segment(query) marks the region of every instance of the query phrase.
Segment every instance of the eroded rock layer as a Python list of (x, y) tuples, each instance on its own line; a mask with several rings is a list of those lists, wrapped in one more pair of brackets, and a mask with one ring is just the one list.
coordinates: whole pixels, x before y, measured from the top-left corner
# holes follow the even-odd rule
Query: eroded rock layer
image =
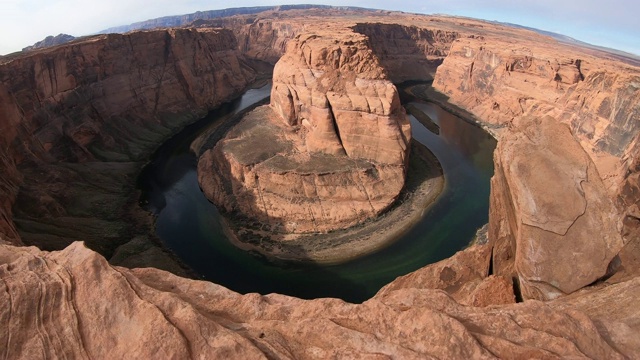
[[(341, 14), (324, 9), (238, 16), (216, 22), (231, 29), (240, 41), (236, 48), (231, 32), (210, 29), (157, 31), (95, 37), (23, 56), (2, 56), (0, 67), (0, 240), (20, 244), (20, 237), (32, 240), (37, 231), (43, 248), (57, 241), (88, 238), (93, 244), (122, 241), (132, 231), (109, 220), (114, 218), (138, 221), (128, 213), (121, 173), (134, 178), (139, 165), (134, 164), (176, 128), (238, 93), (254, 77), (243, 56), (274, 63), (294, 36), (328, 28), (364, 34), (391, 80), (432, 76), (433, 66), (442, 60), (434, 79), (436, 99), (448, 98), (501, 138), (492, 190), (490, 235), (486, 245), (471, 247), (453, 257), (396, 280), (364, 304), (348, 304), (336, 299), (302, 300), (280, 295), (240, 295), (215, 284), (184, 279), (156, 269), (127, 269), (109, 266), (104, 258), (76, 243), (59, 252), (0, 245), (0, 353), (5, 358), (119, 358), (123, 357), (300, 358), (562, 358), (640, 358), (638, 297), (640, 260), (640, 168), (638, 124), (640, 71), (635, 62), (609, 53), (566, 46), (532, 32), (469, 19), (351, 11)], [(285, 137), (307, 129), (300, 117), (292, 124), (277, 120), (272, 123)], [(310, 104), (326, 117), (328, 107), (303, 93), (297, 114)], [(306, 150), (307, 133), (282, 142)], [(625, 246), (610, 260), (621, 244), (613, 229), (622, 221)], [(334, 141), (325, 149), (315, 145), (318, 154), (341, 150)], [(522, 294), (526, 298), (559, 298), (549, 301), (527, 300), (520, 304), (511, 303)], [(288, 87), (307, 80), (301, 72), (294, 80), (281, 81)], [(550, 134), (539, 131), (540, 125), (558, 130)], [(406, 68), (414, 64), (429, 66), (431, 70)], [(137, 241), (130, 248), (150, 249)], [(545, 118), (547, 114), (569, 127)], [(519, 121), (526, 115), (533, 123)]]
[(495, 174), (492, 180), (492, 189), (489, 236), (495, 242), (494, 255), (494, 266), (496, 273), (508, 276), (517, 276), (523, 298), (547, 300), (572, 292), (592, 283), (604, 276), (613, 258), (618, 254), (623, 245), (618, 227), (619, 215), (593, 163), (579, 144), (573, 137), (568, 126), (550, 117), (538, 119), (524, 118), (514, 124), (514, 129), (503, 136), (495, 153)]
[(22, 57), (6, 59), (0, 66), (0, 101), (2, 105), (0, 141), (0, 162), (3, 168), (0, 184), (3, 194), (0, 206), (0, 228), (3, 238), (14, 243), (21, 240), (48, 249), (61, 249), (76, 239), (83, 239), (106, 255), (137, 232), (148, 232), (135, 219), (147, 217), (137, 206), (134, 187), (136, 175), (143, 161), (161, 141), (186, 124), (204, 115), (209, 110), (239, 95), (254, 78), (255, 74), (238, 51), (235, 37), (231, 31), (207, 28), (161, 30), (120, 35), (116, 34), (97, 36), (72, 44), (32, 52)]
[[(291, 359), (314, 359), (362, 357), (415, 359), (434, 358), (546, 358), (577, 357), (619, 359), (638, 356), (632, 336), (625, 340), (625, 336), (638, 332), (638, 312), (626, 312), (625, 316), (609, 316), (590, 305), (607, 301), (611, 293), (605, 289), (588, 293), (589, 303), (574, 301), (545, 304), (537, 301), (484, 308), (468, 307), (457, 303), (443, 291), (430, 289), (412, 281), (404, 281), (360, 305), (346, 303), (338, 299), (303, 300), (281, 295), (238, 294), (208, 282), (184, 279), (156, 269), (127, 269), (109, 266), (103, 257), (76, 243), (63, 251), (48, 253), (32, 248), (18, 248), (0, 245), (0, 298), (5, 305), (0, 310), (0, 340), (4, 346), (0, 352), (5, 358), (22, 359), (65, 357), (85, 358), (158, 357), (176, 358)], [(625, 293), (628, 298), (640, 296), (640, 282), (636, 279), (616, 286), (616, 293)], [(622, 301), (606, 305), (612, 312), (630, 303)]]
[(198, 171), (199, 181), (207, 197), (229, 212), (235, 212), (266, 225), (275, 233), (299, 233), (324, 232), (349, 227), (375, 216), (389, 207), (403, 188), (409, 152), (410, 126), (396, 90), (361, 34), (350, 32), (333, 33), (325, 32), (297, 36), (289, 43), (287, 52), (275, 65), (270, 107), (262, 107), (251, 113), (211, 150), (200, 158)]

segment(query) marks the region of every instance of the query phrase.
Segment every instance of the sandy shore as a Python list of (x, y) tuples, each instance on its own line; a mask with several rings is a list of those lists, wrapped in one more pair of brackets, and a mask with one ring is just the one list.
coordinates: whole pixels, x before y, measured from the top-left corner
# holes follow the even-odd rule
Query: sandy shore
[(272, 259), (329, 264), (343, 263), (386, 247), (397, 240), (422, 218), (444, 188), (445, 181), (442, 169), (436, 157), (423, 145), (414, 140), (412, 144), (411, 160), (405, 187), (395, 205), (377, 218), (347, 229), (324, 234), (315, 234), (307, 236), (300, 236), (293, 240), (281, 241), (268, 239), (267, 234), (241, 226), (242, 221), (222, 217), (225, 232), (232, 243), (239, 248), (249, 251), (254, 251)]

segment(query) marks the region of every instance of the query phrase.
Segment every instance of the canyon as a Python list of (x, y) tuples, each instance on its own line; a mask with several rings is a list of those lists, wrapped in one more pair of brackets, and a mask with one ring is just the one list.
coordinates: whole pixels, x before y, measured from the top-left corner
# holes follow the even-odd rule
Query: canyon
[[(632, 60), (593, 49), (567, 45), (531, 31), (471, 19), (348, 9), (274, 10), (202, 21), (186, 27), (93, 36), (53, 47), (0, 58), (0, 166), (3, 175), (0, 181), (0, 276), (3, 284), (0, 335), (5, 358), (95, 357), (159, 357), (324, 358), (332, 357), (409, 358), (635, 358), (640, 357), (640, 313), (635, 300), (640, 295), (639, 176), (640, 69)], [(497, 138), (487, 234), (454, 256), (394, 280), (361, 305), (336, 299), (303, 300), (283, 295), (238, 294), (221, 286), (169, 273), (184, 271), (153, 237), (153, 221), (138, 205), (134, 179), (148, 155), (171, 134), (246, 90), (256, 79), (268, 77), (274, 63), (305, 60), (304, 51), (301, 40), (310, 40), (317, 51), (356, 46), (382, 81), (376, 96), (388, 100), (370, 113), (389, 117), (397, 95), (387, 90), (405, 80), (431, 81), (432, 85), (418, 85), (411, 91), (442, 105), (485, 128)], [(271, 112), (280, 132), (311, 117), (295, 112), (301, 102), (327, 125), (331, 111), (341, 133), (317, 126), (306, 134), (304, 145), (325, 153), (357, 152), (379, 163), (393, 164), (396, 179), (403, 178), (408, 136), (398, 127), (393, 136), (396, 152), (381, 153), (344, 140), (353, 129), (342, 131), (339, 115), (357, 80), (347, 78), (317, 100), (313, 82), (293, 82), (284, 68), (275, 67)], [(106, 260), (133, 239), (156, 251), (157, 255), (131, 269)], [(398, 190), (385, 188), (387, 200)]]
[(206, 196), (222, 210), (247, 218), (260, 226), (254, 230), (244, 226), (235, 232), (238, 238), (254, 237), (259, 231), (270, 240), (279, 237), (288, 241), (307, 234), (320, 234), (352, 227), (375, 217), (393, 205), (404, 185), (409, 162), (411, 128), (397, 91), (368, 47), (364, 35), (344, 32), (336, 34), (302, 34), (289, 41), (287, 50), (274, 67), (270, 106), (262, 106), (249, 113), (222, 139), (215, 141), (215, 148), (205, 151), (198, 163), (198, 180)]

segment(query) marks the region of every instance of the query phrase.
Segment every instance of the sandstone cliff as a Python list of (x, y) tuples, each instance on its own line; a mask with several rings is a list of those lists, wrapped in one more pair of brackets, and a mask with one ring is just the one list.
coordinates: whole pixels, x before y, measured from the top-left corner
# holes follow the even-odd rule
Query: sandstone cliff
[[(638, 113), (638, 69), (603, 55), (559, 45), (549, 38), (474, 20), (404, 14), (350, 15), (344, 19), (282, 15), (279, 20), (256, 17), (231, 19), (241, 50), (257, 59), (273, 62), (283, 53), (285, 43), (299, 34), (328, 28), (362, 32), (391, 80), (414, 76), (426, 78), (441, 59), (433, 85), (501, 138), (493, 183), (489, 242), (396, 280), (363, 305), (348, 304), (336, 299), (301, 300), (279, 295), (237, 294), (215, 284), (183, 279), (156, 269), (126, 269), (109, 266), (104, 258), (76, 243), (59, 252), (0, 245), (0, 296), (7, 305), (0, 310), (0, 351), (5, 358), (86, 357), (147, 357), (326, 358), (330, 357), (475, 358), (556, 358), (560, 357), (639, 358), (638, 327), (640, 204)], [(0, 144), (1, 192), (0, 241), (39, 238), (39, 246), (61, 248), (73, 239), (89, 238), (91, 247), (133, 235), (129, 223), (141, 214), (125, 207), (132, 190), (123, 183), (133, 181), (141, 159), (175, 129), (236, 94), (253, 78), (229, 32), (202, 28), (102, 36), (21, 57), (9, 56), (0, 59)], [(557, 300), (510, 304), (516, 296)], [(621, 221), (626, 244), (622, 250), (617, 225)], [(428, 66), (429, 70), (408, 68), (415, 62)], [(556, 132), (538, 132), (539, 123)], [(281, 130), (291, 126), (281, 120)]]
[[(263, 296), (256, 294), (239, 295), (215, 284), (181, 278), (156, 269), (127, 269), (110, 266), (101, 256), (76, 243), (63, 251), (48, 253), (32, 248), (18, 248), (0, 245), (0, 297), (5, 305), (0, 311), (0, 340), (4, 346), (0, 352), (5, 358), (22, 359), (62, 357), (93, 358), (165, 358), (304, 359), (348, 358), (357, 357), (418, 359), (431, 358), (558, 358), (575, 357), (616, 359), (633, 358), (639, 356), (637, 340), (639, 314), (633, 304), (640, 294), (640, 281), (636, 279), (600, 290), (594, 290), (563, 302), (544, 303), (536, 301), (483, 308), (461, 306), (442, 290), (432, 290), (410, 280), (361, 304), (349, 304), (337, 299), (302, 300), (277, 294)], [(610, 302), (611, 296), (617, 296), (616, 301)]]
[(394, 84), (410, 80), (432, 80), (437, 68), (448, 54), (450, 46), (454, 40), (462, 35), (457, 32), (431, 27), (427, 28), (397, 24), (371, 23), (360, 23), (355, 26), (354, 30), (367, 36), (371, 47), (388, 73)]
[(199, 181), (207, 197), (228, 212), (234, 212), (267, 225), (272, 232), (282, 234), (324, 232), (353, 226), (379, 214), (390, 206), (403, 188), (409, 154), (410, 127), (395, 86), (391, 83), (362, 35), (350, 32), (335, 33), (325, 32), (300, 35), (290, 42), (286, 53), (278, 62), (274, 70), (271, 107), (256, 109), (211, 150), (200, 158), (198, 171)]
[[(50, 249), (62, 248), (74, 240), (84, 239), (96, 248), (108, 252), (135, 232), (135, 224), (123, 219), (144, 218), (144, 213), (139, 214), (134, 193), (135, 177), (140, 165), (132, 162), (144, 160), (162, 140), (187, 123), (201, 117), (207, 111), (239, 95), (255, 77), (254, 71), (246, 65), (238, 50), (234, 35), (228, 30), (205, 29), (193, 30), (184, 29), (97, 36), (74, 44), (39, 51), (0, 63), (0, 101), (2, 105), (0, 143), (3, 176), (0, 181), (4, 193), (0, 219), (4, 239), (17, 243), (20, 237), (27, 243)], [(16, 230), (14, 223), (18, 224), (21, 234)]]
[[(467, 110), (500, 139), (496, 155), (496, 174), (492, 182), (491, 208), (490, 212), (491, 238), (497, 242), (494, 257), (496, 272), (519, 279), (524, 298), (545, 299), (576, 290), (600, 278), (619, 265), (622, 257), (626, 273), (637, 265), (637, 241), (638, 217), (636, 196), (637, 180), (637, 134), (640, 121), (640, 90), (635, 84), (640, 80), (640, 70), (636, 67), (616, 61), (614, 56), (595, 57), (592, 52), (559, 45), (549, 39), (516, 32), (512, 38), (464, 37), (453, 42), (449, 55), (438, 69), (434, 82), (434, 88), (444, 93), (449, 101)], [(621, 232), (628, 244), (622, 252)], [(532, 119), (537, 125), (520, 119)], [(556, 120), (545, 120), (549, 116)]]
[(547, 38), (534, 36), (527, 38), (521, 33), (511, 39), (499, 38), (469, 37), (456, 40), (451, 47), (450, 54), (438, 69), (433, 87), (448, 96), (449, 101), (471, 112), (483, 123), (499, 131), (516, 118), (523, 116), (541, 117), (548, 115), (569, 125), (572, 131), (594, 162), (614, 195), (617, 191), (621, 175), (618, 161), (628, 148), (640, 126), (638, 107), (640, 103), (640, 92), (635, 84), (639, 82), (638, 68), (606, 58), (597, 58), (586, 51), (559, 45)]
[(536, 299), (547, 300), (575, 291), (596, 281), (605, 275), (612, 260), (622, 248), (623, 244), (618, 227), (619, 215), (592, 161), (571, 134), (569, 127), (550, 117), (538, 119), (524, 118), (518, 120), (512, 129), (501, 138), (495, 153), (495, 174), (492, 180), (489, 238), (494, 242), (493, 263), (495, 273), (516, 278), (524, 299)]

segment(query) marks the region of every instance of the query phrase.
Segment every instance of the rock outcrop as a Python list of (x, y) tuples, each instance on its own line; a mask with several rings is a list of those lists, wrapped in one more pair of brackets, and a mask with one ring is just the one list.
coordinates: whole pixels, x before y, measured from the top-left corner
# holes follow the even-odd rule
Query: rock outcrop
[[(496, 155), (496, 175), (492, 183), (491, 226), (493, 239), (497, 241), (494, 256), (496, 273), (521, 279), (524, 298), (549, 298), (561, 293), (571, 292), (604, 276), (611, 261), (612, 268), (622, 265), (626, 273), (631, 272), (638, 260), (636, 239), (638, 231), (636, 192), (637, 186), (637, 134), (640, 121), (640, 89), (636, 85), (640, 80), (638, 69), (631, 63), (621, 63), (615, 56), (557, 44), (539, 35), (517, 31), (509, 38), (461, 37), (453, 42), (449, 55), (438, 69), (433, 87), (446, 95), (448, 101), (468, 111), (501, 140)], [(556, 234), (551, 237), (521, 232), (532, 227)], [(560, 250), (560, 237), (580, 242)], [(621, 224), (628, 244), (621, 252), (622, 242), (619, 236)], [(542, 124), (535, 132), (525, 118)], [(585, 261), (566, 261), (576, 256), (583, 256)], [(546, 137), (545, 146), (533, 144)], [(579, 230), (585, 222), (594, 228)], [(556, 129), (556, 133), (546, 133), (547, 127)], [(550, 116), (558, 121), (546, 121), (545, 116)], [(562, 267), (568, 267), (563, 280)]]
[[(103, 257), (76, 243), (62, 251), (49, 253), (32, 248), (19, 248), (0, 245), (0, 298), (5, 305), (0, 310), (0, 341), (3, 345), (1, 352), (5, 358), (20, 359), (63, 357), (90, 358), (153, 357), (182, 358), (252, 358), (315, 359), (359, 357), (418, 359), (429, 358), (547, 358), (576, 357), (620, 359), (639, 355), (633, 339), (638, 330), (638, 313), (633, 311), (615, 316), (608, 315), (628, 302), (613, 302), (597, 309), (590, 305), (605, 302), (612, 293), (606, 289), (593, 291), (583, 296), (589, 303), (570, 301), (546, 304), (537, 301), (483, 308), (461, 306), (443, 291), (426, 289), (410, 282), (380, 294), (362, 304), (349, 304), (337, 299), (303, 300), (281, 295), (238, 294), (211, 283), (186, 279), (155, 269), (127, 269), (109, 266)], [(618, 285), (615, 292), (630, 300), (640, 295), (640, 282), (636, 279)]]
[(593, 163), (580, 145), (573, 137), (568, 126), (550, 117), (540, 119), (522, 118), (501, 139), (495, 152), (495, 174), (492, 180), (489, 237), (494, 242), (493, 263), (496, 274), (517, 278), (524, 299), (548, 300), (577, 290), (596, 281), (605, 275), (612, 260), (624, 245), (618, 227), (619, 215)]
[(288, 50), (275, 66), (270, 107), (259, 108), (250, 114), (211, 150), (200, 158), (198, 174), (201, 187), (209, 199), (229, 212), (234, 212), (265, 225), (274, 233), (297, 234), (325, 232), (355, 225), (379, 214), (390, 206), (403, 188), (409, 154), (410, 126), (397, 92), (362, 35), (349, 32), (337, 33), (322, 32), (299, 36), (289, 43)]
[(146, 215), (137, 205), (134, 180), (141, 163), (161, 141), (186, 124), (204, 115), (209, 110), (239, 95), (255, 77), (255, 73), (245, 62), (238, 50), (234, 34), (227, 30), (213, 29), (176, 29), (134, 33), (125, 35), (112, 34), (93, 37), (69, 45), (34, 51), (16, 58), (7, 57), (0, 66), (0, 101), (1, 105), (0, 160), (3, 175), (0, 181), (2, 192), (0, 227), (4, 239), (13, 243), (35, 244), (46, 249), (61, 249), (76, 239), (84, 239), (94, 248), (108, 255), (120, 244), (151, 225)]

